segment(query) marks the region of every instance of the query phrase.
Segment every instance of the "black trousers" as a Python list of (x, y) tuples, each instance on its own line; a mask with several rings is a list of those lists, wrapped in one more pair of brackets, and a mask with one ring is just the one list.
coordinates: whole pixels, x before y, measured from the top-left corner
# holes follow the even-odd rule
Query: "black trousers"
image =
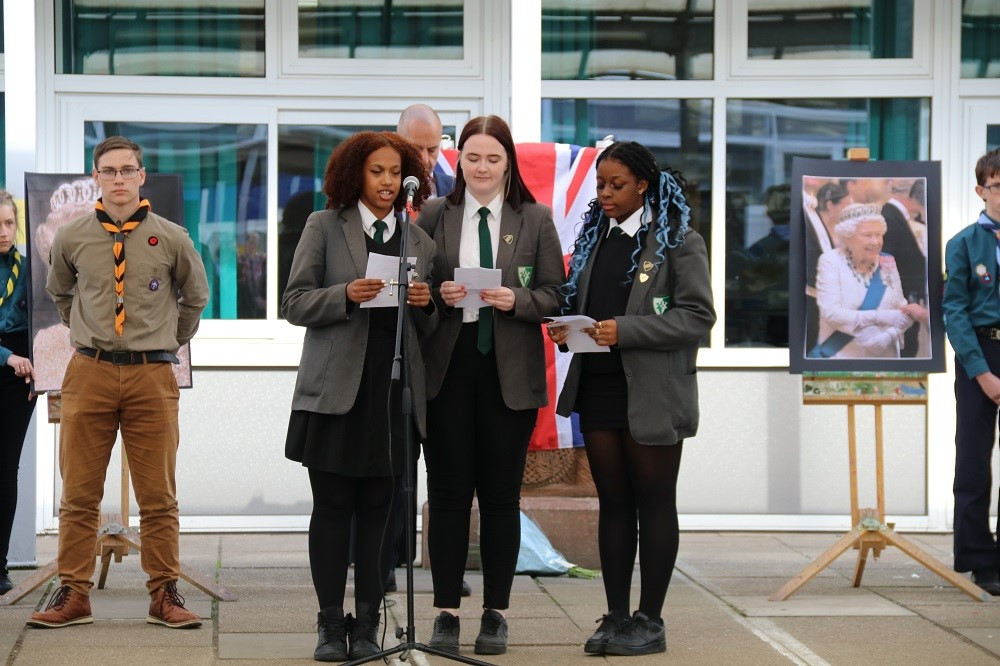
[[(990, 495), (992, 479), (991, 470), (992, 451), (997, 438), (998, 408), (982, 390), (975, 379), (969, 377), (960, 363), (956, 361), (955, 391), (957, 414), (956, 439), (956, 466), (953, 490), (955, 503), (954, 516), (954, 569), (959, 572), (991, 567), (1000, 569), (1000, 550), (989, 524)], [(1000, 342), (980, 338), (979, 342), (991, 371), (1000, 377)], [(996, 528), (1000, 532), (1000, 519)]]
[(471, 506), (474, 493), (478, 497), (480, 516), (480, 544), (484, 583), (484, 607), (499, 610), (507, 609), (520, 545), (520, 493), (527, 449), (537, 416), (537, 409), (512, 410), (503, 402), (495, 352), (484, 355), (476, 349), (477, 325), (464, 324), (456, 344), (440, 393), (428, 405), (428, 434), (424, 447), (426, 459), (429, 508), (428, 544), (434, 589), (434, 606), (440, 608), (459, 608), (461, 600), (461, 586), (468, 553)]
[[(35, 399), (28, 400), (28, 386), (22, 377), (17, 377), (9, 364), (0, 367), (0, 403), (4, 420), (0, 424), (0, 555), (3, 559), (3, 571), (6, 572), (7, 558), (17, 499), (17, 480), (20, 458), (26, 433), (35, 404)], [(0, 335), (0, 343), (17, 355), (27, 357), (28, 353), (27, 332)]]

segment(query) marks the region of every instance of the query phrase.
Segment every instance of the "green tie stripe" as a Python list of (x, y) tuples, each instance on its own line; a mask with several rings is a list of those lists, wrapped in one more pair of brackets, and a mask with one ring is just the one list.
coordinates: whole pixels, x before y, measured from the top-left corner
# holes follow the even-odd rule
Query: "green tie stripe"
[(380, 245), (384, 244), (385, 240), (384, 233), (387, 229), (387, 223), (382, 220), (375, 220), (374, 225), (375, 232), (373, 238), (376, 243)]
[(7, 280), (5, 293), (0, 294), (0, 305), (1, 307), (12, 294), (15, 284), (19, 276), (20, 269), (21, 255), (16, 248), (12, 249), (14, 262), (11, 270), (11, 275)]
[[(480, 217), (479, 228), (480, 264), (481, 268), (493, 268), (493, 253), (492, 240), (488, 224), (489, 207), (481, 207), (478, 212)], [(480, 353), (487, 354), (493, 348), (493, 309), (490, 305), (479, 309), (479, 315), (477, 337), (477, 348)]]
[(620, 225), (615, 225), (610, 231), (610, 236), (615, 237), (625, 235), (623, 230)]

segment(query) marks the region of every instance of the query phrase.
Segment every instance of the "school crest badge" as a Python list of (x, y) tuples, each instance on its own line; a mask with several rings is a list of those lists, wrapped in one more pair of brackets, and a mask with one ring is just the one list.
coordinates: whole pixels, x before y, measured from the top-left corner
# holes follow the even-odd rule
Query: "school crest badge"
[(670, 304), (670, 296), (657, 296), (652, 299), (653, 310), (655, 314), (663, 314), (669, 310)]
[(518, 275), (521, 286), (526, 288), (530, 286), (533, 278), (533, 266), (518, 266)]

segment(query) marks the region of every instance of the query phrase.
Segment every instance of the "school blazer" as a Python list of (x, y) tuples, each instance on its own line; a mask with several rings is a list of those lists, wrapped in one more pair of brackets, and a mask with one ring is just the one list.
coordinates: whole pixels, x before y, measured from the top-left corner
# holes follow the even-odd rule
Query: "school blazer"
[[(712, 295), (706, 247), (701, 235), (689, 230), (681, 247), (665, 252), (666, 259), (658, 266), (643, 272), (644, 265), (655, 265), (657, 243), (652, 233), (646, 234), (646, 242), (640, 257), (624, 315), (615, 317), (618, 331), (618, 343), (628, 387), (628, 419), (630, 432), (638, 443), (650, 445), (670, 445), (696, 434), (699, 421), (698, 389), (696, 375), (696, 358), (700, 342), (706, 337), (716, 320)], [(568, 417), (575, 409), (582, 370), (582, 357), (578, 354), (572, 359), (558, 402), (557, 413)], [(587, 304), (590, 278), (596, 247), (579, 277), (577, 304)], [(655, 311), (664, 305), (664, 298), (670, 298), (669, 308), (660, 315)], [(644, 282), (639, 278), (644, 273), (650, 277)]]
[[(302, 354), (292, 400), (292, 409), (329, 414), (345, 414), (354, 405), (362, 375), (368, 338), (369, 311), (349, 301), (346, 294), (347, 283), (365, 276), (368, 253), (360, 215), (356, 204), (339, 209), (316, 211), (309, 216), (295, 251), (287, 286), (282, 299), (282, 314), (290, 324), (306, 327)], [(410, 306), (407, 353), (411, 374), (416, 420), (422, 437), (425, 433), (426, 403), (424, 367), (419, 340), (433, 330), (438, 320), (437, 306), (427, 311)], [(408, 239), (408, 256), (416, 257), (416, 280), (430, 283), (436, 246), (422, 230), (411, 224)]]
[[(565, 280), (565, 269), (557, 231), (549, 208), (545, 205), (526, 203), (516, 210), (504, 201), (501, 214), (499, 241), (495, 267), (502, 270), (501, 285), (512, 289), (515, 295), (515, 308), (509, 312), (493, 311), (494, 343), (503, 400), (508, 407), (515, 410), (537, 408), (548, 404), (543, 333), (540, 326), (544, 318), (558, 313), (560, 303), (559, 288)], [(440, 297), (440, 283), (454, 279), (454, 270), (459, 264), (459, 252), (465, 203), (456, 206), (446, 198), (438, 198), (424, 203), (417, 222), (434, 241), (438, 249), (434, 263), (432, 292), (440, 313), (439, 327), (424, 341), (428, 400), (438, 395), (462, 326), (462, 310), (446, 306)], [(526, 267), (531, 267), (531, 275), (527, 275)]]

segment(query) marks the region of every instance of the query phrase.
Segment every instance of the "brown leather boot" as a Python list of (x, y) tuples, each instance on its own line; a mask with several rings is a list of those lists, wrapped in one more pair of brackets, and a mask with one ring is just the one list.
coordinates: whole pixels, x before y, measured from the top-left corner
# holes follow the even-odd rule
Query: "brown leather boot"
[(169, 582), (156, 589), (151, 595), (151, 602), (147, 619), (147, 623), (159, 624), (172, 628), (196, 628), (201, 626), (202, 622), (198, 615), (184, 608), (184, 599), (177, 591), (175, 582)]
[(89, 596), (76, 591), (64, 584), (51, 597), (44, 611), (34, 612), (27, 623), (27, 625), (40, 628), (59, 628), (77, 624), (93, 623)]

